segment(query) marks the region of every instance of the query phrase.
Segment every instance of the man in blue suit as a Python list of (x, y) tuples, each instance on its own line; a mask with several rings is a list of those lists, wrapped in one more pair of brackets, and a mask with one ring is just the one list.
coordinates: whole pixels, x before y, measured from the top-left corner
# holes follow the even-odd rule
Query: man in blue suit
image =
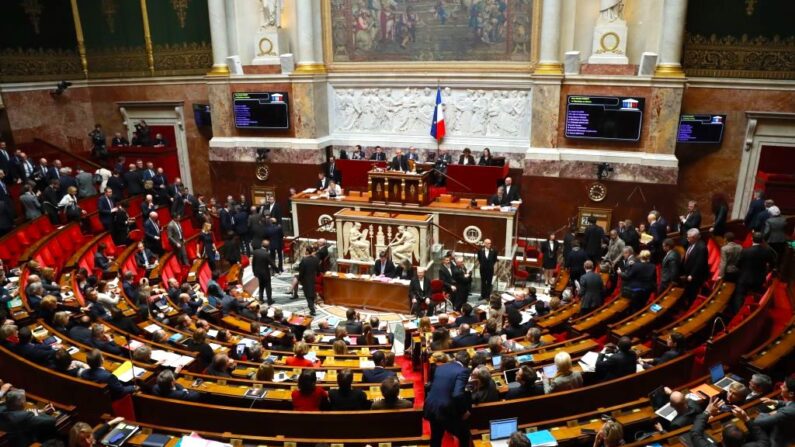
[(467, 366), (470, 359), (469, 354), (465, 351), (460, 351), (455, 354), (455, 360), (437, 367), (425, 399), (424, 410), (424, 417), (429, 420), (431, 431), (430, 447), (441, 447), (445, 431), (458, 438), (459, 446), (468, 446), (470, 442), (470, 436), (468, 419), (470, 415), (469, 410), (471, 406), (470, 392), (466, 390), (470, 372)]
[(113, 199), (113, 192), (111, 188), (106, 188), (103, 196), (98, 199), (98, 205), (99, 219), (105, 230), (109, 230), (112, 220), (112, 213), (116, 211), (116, 208)]
[(138, 387), (134, 385), (123, 385), (117, 377), (103, 367), (104, 360), (100, 349), (93, 349), (87, 356), (87, 363), (90, 367), (81, 374), (81, 378), (87, 380), (108, 385), (109, 387), (111, 398), (115, 400), (137, 391)]
[(144, 223), (144, 246), (151, 251), (159, 256), (163, 254), (163, 251), (160, 233), (160, 227), (157, 220), (158, 216), (156, 212), (151, 212), (148, 219)]
[(375, 366), (373, 369), (366, 369), (363, 373), (363, 383), (381, 383), (388, 377), (397, 375), (394, 371), (391, 371), (384, 368), (385, 360), (385, 355), (383, 351), (377, 350), (372, 355), (372, 359)]

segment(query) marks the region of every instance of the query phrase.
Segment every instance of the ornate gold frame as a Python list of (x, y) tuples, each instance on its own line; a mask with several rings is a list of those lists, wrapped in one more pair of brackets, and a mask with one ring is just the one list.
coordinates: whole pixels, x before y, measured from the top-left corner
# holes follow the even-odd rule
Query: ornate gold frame
[(325, 67), (328, 72), (402, 72), (415, 71), (438, 72), (521, 72), (532, 73), (536, 66), (538, 59), (540, 28), (540, 16), (541, 0), (533, 0), (531, 22), (530, 57), (528, 62), (471, 61), (463, 62), (421, 62), (401, 61), (397, 63), (393, 62), (333, 62), (331, 18), (331, 0), (321, 0), (321, 12), (323, 39), (323, 56)]

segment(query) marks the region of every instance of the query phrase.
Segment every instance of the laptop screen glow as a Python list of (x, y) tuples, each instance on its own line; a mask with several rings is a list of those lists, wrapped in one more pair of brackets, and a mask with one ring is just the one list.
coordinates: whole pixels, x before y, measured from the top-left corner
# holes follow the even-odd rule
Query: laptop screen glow
[(490, 421), (490, 440), (508, 439), (517, 429), (518, 425), (517, 418), (510, 418)]

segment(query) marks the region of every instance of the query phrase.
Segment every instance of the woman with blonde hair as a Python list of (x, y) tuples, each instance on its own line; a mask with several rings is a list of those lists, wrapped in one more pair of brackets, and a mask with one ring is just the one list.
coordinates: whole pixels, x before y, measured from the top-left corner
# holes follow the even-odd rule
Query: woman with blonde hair
[(580, 373), (572, 370), (572, 361), (568, 352), (564, 351), (560, 351), (554, 356), (554, 361), (557, 371), (554, 376), (549, 378), (544, 382), (545, 392), (550, 393), (557, 391), (569, 390), (579, 388), (583, 386), (583, 380)]
[(427, 316), (425, 316), (420, 319), (418, 329), (420, 333), (427, 333), (432, 332), (432, 328), (431, 319)]
[(315, 366), (314, 362), (304, 357), (309, 353), (309, 347), (304, 341), (300, 341), (294, 344), (293, 350), (294, 356), (288, 357), (285, 361), (286, 366), (311, 367)]
[(596, 435), (593, 446), (596, 447), (617, 447), (624, 444), (623, 426), (617, 421), (611, 419), (605, 422)]
[(106, 423), (101, 425), (95, 430), (88, 424), (84, 422), (78, 422), (73, 425), (69, 432), (68, 447), (96, 447), (104, 445), (97, 440), (103, 438), (111, 429), (111, 428), (125, 419), (121, 417), (118, 417)]
[(339, 339), (334, 341), (332, 346), (334, 354), (337, 355), (345, 355), (348, 353), (347, 348), (347, 346), (344, 340)]
[(39, 316), (43, 318), (48, 324), (52, 324), (57, 308), (58, 303), (56, 297), (52, 295), (47, 295), (42, 298), (38, 312)]
[(216, 261), (220, 260), (220, 256), (215, 245), (212, 230), (212, 224), (209, 222), (205, 222), (198, 237), (199, 241), (198, 242), (199, 246), (197, 252), (201, 254), (201, 258), (206, 258), (211, 270), (215, 270), (216, 266)]

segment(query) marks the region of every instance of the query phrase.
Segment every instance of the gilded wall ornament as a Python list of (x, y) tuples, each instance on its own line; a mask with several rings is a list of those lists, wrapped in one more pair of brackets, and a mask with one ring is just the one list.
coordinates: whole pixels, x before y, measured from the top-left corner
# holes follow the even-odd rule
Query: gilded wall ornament
[(102, 0), (101, 5), (102, 14), (103, 14), (110, 33), (115, 33), (115, 16), (118, 11), (118, 5), (116, 0)]
[(32, 25), (34, 30), (35, 34), (40, 34), (40, 17), (43, 10), (43, 6), (39, 0), (25, 0), (22, 2), (22, 6)]
[(176, 14), (180, 24), (180, 27), (184, 29), (186, 24), (187, 12), (189, 6), (190, 0), (171, 0), (171, 4)]

